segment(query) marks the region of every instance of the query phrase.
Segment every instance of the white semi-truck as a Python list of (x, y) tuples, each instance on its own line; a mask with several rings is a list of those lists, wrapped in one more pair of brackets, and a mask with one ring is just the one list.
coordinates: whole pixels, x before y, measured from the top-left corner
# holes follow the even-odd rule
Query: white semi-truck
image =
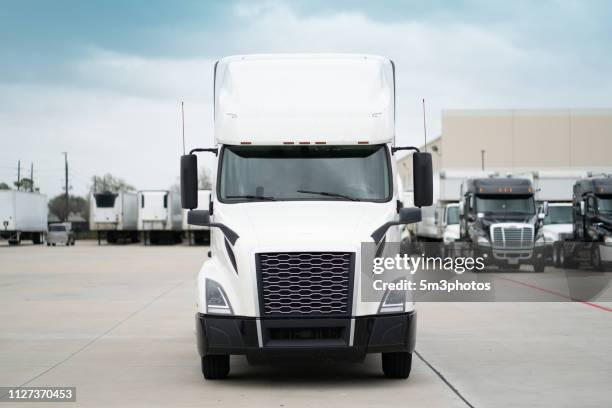
[(103, 234), (108, 243), (127, 242), (137, 242), (139, 238), (137, 227), (138, 221), (138, 196), (136, 192), (130, 192), (121, 190), (116, 193), (110, 192), (105, 192), (92, 194), (90, 198), (90, 230), (97, 232), (98, 244)]
[(46, 196), (37, 192), (28, 192), (12, 190), (4, 190), (0, 192), (0, 238), (7, 239), (10, 245), (14, 245), (19, 244), (23, 239), (30, 240), (35, 244), (40, 244), (44, 241), (47, 230), (48, 209)]
[[(382, 293), (377, 301), (366, 301), (361, 295), (361, 286), (373, 273), (361, 270), (362, 243), (399, 242), (399, 226), (420, 220), (420, 208), (402, 208), (394, 152), (403, 148), (395, 147), (395, 73), (393, 63), (384, 57), (360, 55), (263, 55), (227, 57), (217, 62), (214, 75), (215, 147), (198, 148), (181, 157), (181, 194), (190, 224), (211, 227), (211, 258), (204, 263), (198, 275), (196, 323), (197, 342), (204, 378), (226, 378), (230, 368), (230, 355), (245, 354), (250, 362), (294, 355), (362, 360), (367, 353), (382, 353), (382, 370), (388, 378), (408, 378), (415, 343), (416, 313), (409, 298)], [(214, 152), (218, 166), (209, 210), (198, 210), (196, 152)], [(431, 155), (417, 152), (414, 162), (414, 205), (431, 205)]]
[(535, 198), (538, 205), (538, 210), (542, 215), (543, 220), (541, 230), (545, 248), (544, 254), (549, 264), (559, 267), (560, 261), (559, 244), (563, 236), (573, 233), (572, 202), (573, 185), (580, 179), (588, 176), (586, 171), (551, 169), (532, 172), (532, 178), (535, 190)]
[[(183, 210), (182, 230), (186, 235), (189, 245), (195, 244), (198, 245), (202, 245), (210, 243), (210, 227), (204, 226), (190, 225), (187, 220), (187, 210)], [(203, 210), (209, 210), (211, 199), (211, 190), (198, 190), (198, 209)]]
[(180, 243), (182, 240), (182, 219), (183, 215), (181, 207), (180, 196), (178, 192), (167, 190), (143, 190), (138, 192), (138, 231), (142, 232), (145, 245), (148, 243), (154, 244), (161, 243)]

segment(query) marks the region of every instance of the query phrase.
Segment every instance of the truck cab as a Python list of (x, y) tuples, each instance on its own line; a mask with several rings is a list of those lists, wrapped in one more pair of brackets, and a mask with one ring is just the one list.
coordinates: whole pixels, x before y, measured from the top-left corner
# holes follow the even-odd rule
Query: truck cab
[[(419, 208), (402, 208), (395, 165), (394, 126), (394, 69), (391, 60), (377, 56), (335, 55), (260, 55), (229, 57), (218, 61), (215, 71), (215, 147), (197, 148), (181, 157), (181, 193), (189, 224), (211, 227), (211, 251), (198, 276), (195, 322), (203, 375), (206, 379), (225, 378), (230, 373), (230, 355), (246, 355), (250, 362), (296, 356), (360, 360), (368, 353), (382, 353), (383, 372), (390, 378), (408, 378), (417, 327), (414, 303), (385, 294), (376, 303), (361, 298), (361, 252), (363, 243), (399, 242), (399, 226), (420, 220)], [(197, 210), (197, 152), (215, 154), (216, 166), (209, 210)], [(431, 204), (431, 155), (416, 151), (414, 163), (414, 202), (417, 207)]]
[(559, 244), (563, 236), (572, 233), (573, 225), (572, 202), (545, 202), (540, 206), (539, 211), (542, 215), (543, 219), (541, 230), (545, 245), (545, 255), (548, 261), (558, 268), (560, 265)]
[(470, 243), (477, 253), (489, 259), (487, 263), (511, 270), (518, 269), (521, 264), (533, 265), (535, 271), (542, 272), (545, 267), (545, 260), (542, 249), (543, 239), (539, 230), (541, 215), (536, 217), (536, 211), (533, 186), (529, 179), (506, 177), (490, 177), (492, 178), (468, 179), (462, 184), (460, 208), (460, 240)]
[(572, 207), (573, 217), (573, 232), (563, 236), (563, 242), (560, 248), (560, 265), (567, 268), (575, 267), (582, 263), (590, 264), (596, 270), (604, 270), (606, 266), (612, 263), (612, 177), (606, 175), (599, 177), (590, 177), (581, 179), (576, 182), (573, 189)]
[(441, 223), (443, 230), (443, 252), (446, 253), (447, 248), (453, 245), (453, 243), (460, 238), (460, 228), (459, 203), (450, 203), (445, 206)]

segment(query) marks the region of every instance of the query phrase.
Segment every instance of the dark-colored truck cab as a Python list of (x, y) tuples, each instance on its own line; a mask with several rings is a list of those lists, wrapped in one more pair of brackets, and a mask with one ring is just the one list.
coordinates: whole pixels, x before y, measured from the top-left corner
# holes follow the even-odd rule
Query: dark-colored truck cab
[(574, 183), (572, 201), (573, 223), (573, 233), (569, 236), (564, 236), (557, 249), (559, 253), (559, 265), (568, 268), (576, 267), (581, 263), (586, 263), (598, 270), (603, 270), (606, 265), (612, 263), (612, 177), (608, 176), (583, 178)]
[(512, 270), (519, 268), (521, 264), (532, 264), (535, 271), (542, 272), (545, 267), (545, 260), (539, 244), (539, 230), (541, 222), (536, 213), (533, 185), (529, 179), (505, 177), (466, 179), (461, 186), (460, 219), (460, 241), (471, 245), (476, 255), (486, 257), (486, 264)]

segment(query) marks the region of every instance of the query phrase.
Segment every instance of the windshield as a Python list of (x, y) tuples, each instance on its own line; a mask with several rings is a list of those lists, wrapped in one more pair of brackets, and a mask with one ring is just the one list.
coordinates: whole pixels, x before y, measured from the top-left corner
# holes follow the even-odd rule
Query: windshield
[(532, 196), (528, 196), (498, 197), (493, 196), (491, 197), (482, 197), (476, 196), (476, 211), (484, 213), (502, 213), (526, 215), (533, 215), (535, 212), (534, 200)]
[(446, 224), (449, 225), (455, 224), (459, 224), (459, 215), (458, 208), (457, 206), (453, 206), (451, 207), (447, 207), (446, 214)]
[(572, 206), (548, 206), (548, 213), (544, 220), (544, 225), (559, 224), (570, 224), (573, 222), (572, 211)]
[(612, 198), (606, 198), (598, 197), (598, 211), (601, 213), (608, 214), (612, 214)]
[(52, 225), (49, 227), (49, 231), (56, 232), (65, 232), (66, 230), (65, 226), (61, 225)]
[(219, 183), (219, 194), (222, 201), (266, 200), (334, 200), (387, 201), (390, 197), (391, 191), (388, 158), (385, 145), (362, 146), (229, 146), (224, 148)]

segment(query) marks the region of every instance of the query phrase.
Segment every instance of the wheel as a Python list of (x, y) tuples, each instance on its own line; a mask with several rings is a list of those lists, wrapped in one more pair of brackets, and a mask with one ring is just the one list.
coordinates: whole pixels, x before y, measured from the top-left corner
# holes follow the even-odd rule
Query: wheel
[(48, 241), (46, 245), (48, 246), (52, 246), (51, 245)]
[(554, 244), (552, 248), (552, 260), (553, 266), (557, 268), (560, 267), (560, 259), (559, 261), (560, 256), (559, 254), (560, 250), (559, 245), (555, 244)]
[(566, 253), (566, 250), (565, 246), (561, 246), (559, 252), (559, 262), (562, 268), (571, 269), (576, 268), (577, 264), (572, 258), (571, 254)]
[(601, 259), (601, 255), (599, 245), (598, 243), (593, 243), (591, 249), (591, 263), (594, 269), (598, 271), (603, 271), (603, 263)]
[(56, 246), (56, 243), (51, 244), (54, 246)]
[(230, 355), (210, 355), (201, 358), (202, 373), (205, 379), (223, 379), (227, 377), (229, 373), (230, 369)]
[(540, 273), (545, 271), (546, 264), (546, 260), (543, 258), (538, 259), (533, 265), (534, 272), (536, 272)]
[(412, 353), (406, 352), (395, 352), (391, 353), (382, 353), (382, 367), (385, 377), (390, 378), (404, 379), (409, 377), (411, 369)]

